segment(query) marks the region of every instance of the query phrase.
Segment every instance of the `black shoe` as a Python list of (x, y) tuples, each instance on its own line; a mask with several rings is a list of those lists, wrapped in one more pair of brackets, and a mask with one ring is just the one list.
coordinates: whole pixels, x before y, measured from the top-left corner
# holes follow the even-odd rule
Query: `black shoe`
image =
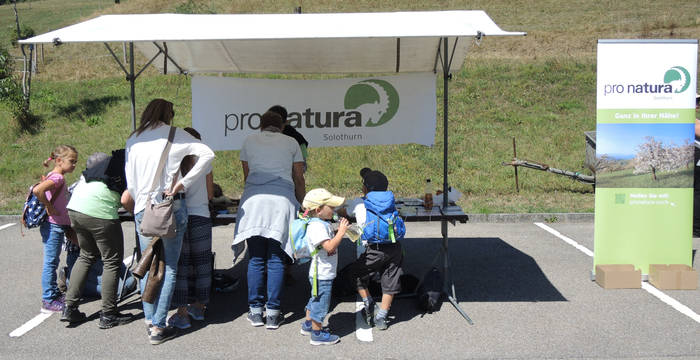
[(281, 313), (276, 316), (267, 316), (266, 319), (266, 328), (269, 329), (278, 329), (280, 325), (284, 322), (284, 317)]
[(127, 324), (133, 320), (133, 316), (129, 314), (122, 314), (118, 312), (111, 314), (107, 314), (101, 313), (99, 323), (98, 325), (100, 329), (106, 329), (114, 327), (120, 325)]
[(371, 302), (366, 303), (364, 307), (364, 313), (366, 322), (371, 328), (372, 324), (372, 319), (374, 318), (374, 314), (376, 303), (373, 301), (369, 301)]
[(160, 332), (156, 332), (156, 327), (152, 327), (150, 333), (149, 340), (152, 345), (158, 345), (164, 342), (173, 338), (177, 335), (177, 329), (173, 327), (168, 327), (162, 328)]
[(70, 306), (66, 305), (63, 310), (61, 316), (60, 321), (64, 322), (75, 323), (82, 322), (86, 320), (86, 315), (78, 310), (78, 306)]

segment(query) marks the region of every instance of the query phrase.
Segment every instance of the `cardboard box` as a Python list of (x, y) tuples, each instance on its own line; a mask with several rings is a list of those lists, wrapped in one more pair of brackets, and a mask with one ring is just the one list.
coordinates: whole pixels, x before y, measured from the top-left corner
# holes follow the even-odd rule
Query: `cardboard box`
[(622, 289), (641, 288), (641, 270), (635, 270), (634, 265), (630, 264), (611, 264), (607, 265), (596, 265), (595, 270), (595, 280), (600, 286), (606, 289)]
[(649, 282), (658, 289), (671, 290), (692, 290), (697, 289), (698, 275), (697, 271), (687, 265), (673, 264), (669, 265), (661, 264), (649, 264)]

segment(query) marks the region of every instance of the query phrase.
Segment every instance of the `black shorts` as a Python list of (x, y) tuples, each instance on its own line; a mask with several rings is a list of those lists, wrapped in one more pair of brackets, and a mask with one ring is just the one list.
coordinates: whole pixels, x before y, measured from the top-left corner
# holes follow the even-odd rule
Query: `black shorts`
[(380, 273), (381, 281), (382, 294), (397, 294), (401, 292), (400, 276), (404, 274), (401, 268), (403, 257), (401, 243), (396, 243), (378, 244), (368, 244), (364, 252), (354, 263), (350, 265), (349, 273), (352, 279), (356, 279), (358, 288), (363, 289), (367, 289), (368, 274), (374, 272)]

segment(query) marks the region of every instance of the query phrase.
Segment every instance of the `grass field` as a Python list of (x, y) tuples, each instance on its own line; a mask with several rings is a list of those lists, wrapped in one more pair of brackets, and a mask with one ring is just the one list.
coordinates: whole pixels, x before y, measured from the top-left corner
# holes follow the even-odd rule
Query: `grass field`
[(651, 173), (633, 175), (633, 169), (627, 169), (619, 171), (609, 172), (597, 174), (596, 181), (596, 186), (610, 188), (686, 188), (693, 187), (693, 177), (694, 171), (692, 167), (688, 169), (681, 169), (676, 171), (660, 172), (656, 173), (657, 180), (653, 179)]
[[(111, 1), (85, 0), (70, 1), (42, 0), (18, 4), (20, 20), (40, 33), (106, 13), (206, 12), (227, 13), (288, 13), (300, 4), (305, 12), (342, 12), (459, 9), (484, 9), (504, 30), (529, 32), (525, 38), (486, 38), (481, 45), (473, 47), (463, 68), (456, 70), (450, 85), (450, 183), (465, 195), (459, 202), (466, 212), (483, 213), (510, 212), (593, 212), (593, 188), (556, 175), (530, 170), (519, 170), (520, 192), (516, 194), (512, 168), (500, 164), (512, 158), (512, 137), (517, 139), (519, 157), (544, 162), (554, 167), (583, 172), (585, 143), (583, 131), (595, 130), (595, 47), (598, 38), (700, 38), (700, 3), (693, 1), (654, 2), (633, 0), (611, 1), (437, 1), (416, 3), (408, 1), (250, 1), (122, 0), (118, 6)], [(4, 109), (0, 108), (0, 214), (19, 213), (27, 187), (46, 171), (40, 164), (58, 143), (74, 144), (80, 152), (79, 163), (83, 165), (89, 153), (123, 147), (130, 130), (128, 84), (114, 62), (101, 44), (68, 44), (57, 48), (46, 46), (33, 83), (32, 110), (40, 119), (41, 131), (35, 134), (22, 132)], [(392, 187), (399, 196), (417, 196), (422, 190), (422, 183), (428, 176), (440, 185), (442, 181), (442, 127), (438, 125), (435, 145), (431, 148), (415, 145), (338, 148), (311, 148), (307, 187), (323, 186), (347, 196), (360, 195), (358, 170), (365, 166), (381, 169), (388, 175)], [(158, 75), (154, 69), (147, 69), (136, 82), (138, 113), (152, 97), (171, 99), (176, 105), (175, 126), (190, 126), (190, 77)], [(242, 178), (237, 151), (217, 152), (214, 168), (215, 179), (229, 196), (238, 197), (242, 190)], [(0, 42), (8, 47), (14, 20), (12, 7), (0, 5)], [(438, 119), (442, 118), (442, 79), (438, 79)], [(78, 178), (77, 172), (67, 177), (70, 181)], [(121, 43), (112, 47), (121, 50)]]

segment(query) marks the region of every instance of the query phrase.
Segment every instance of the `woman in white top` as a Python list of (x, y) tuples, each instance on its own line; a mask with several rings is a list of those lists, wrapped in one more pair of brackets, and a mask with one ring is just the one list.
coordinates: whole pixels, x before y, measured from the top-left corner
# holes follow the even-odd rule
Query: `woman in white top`
[[(214, 154), (211, 149), (180, 129), (177, 129), (165, 163), (164, 170), (151, 197), (155, 201), (160, 201), (167, 196), (172, 196), (174, 200), (174, 214), (177, 225), (176, 237), (162, 239), (165, 264), (165, 273), (159, 294), (153, 304), (143, 302), (144, 313), (146, 321), (149, 325), (149, 339), (152, 344), (159, 344), (175, 336), (175, 328), (166, 327), (166, 320), (176, 279), (176, 271), (183, 237), (187, 224), (187, 209), (184, 200), (184, 192), (195, 182), (205, 176), (214, 158)], [(140, 126), (131, 134), (126, 143), (126, 167), (127, 188), (134, 201), (135, 222), (142, 252), (148, 246), (153, 238), (144, 236), (140, 232), (140, 226), (161, 155), (166, 145), (174, 114), (173, 103), (162, 99), (154, 99), (147, 106), (142, 114)], [(179, 170), (182, 159), (188, 155), (198, 156), (198, 160), (186, 176), (173, 179)], [(141, 281), (141, 291), (145, 289), (146, 281)]]
[[(288, 240), (289, 226), (305, 194), (305, 183), (303, 174), (304, 160), (300, 147), (294, 139), (282, 133), (283, 121), (279, 114), (268, 111), (261, 118), (261, 132), (247, 137), (240, 152), (245, 184), (238, 211), (233, 247), (246, 241), (250, 259), (247, 272), (249, 313), (248, 319), (254, 327), (265, 325), (269, 330), (278, 328), (283, 319), (280, 309), (280, 301), (283, 285), (285, 256), (292, 256), (291, 244)], [(263, 305), (266, 309), (266, 323), (263, 322)]]

